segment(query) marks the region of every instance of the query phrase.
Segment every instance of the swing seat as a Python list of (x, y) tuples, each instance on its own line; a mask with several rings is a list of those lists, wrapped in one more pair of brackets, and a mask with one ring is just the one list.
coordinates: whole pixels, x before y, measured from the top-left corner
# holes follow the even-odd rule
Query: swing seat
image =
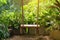
[(41, 26), (39, 25), (34, 25), (28, 24), (30, 25), (25, 24), (20, 26), (22, 27), (20, 28), (36, 28)]
[[(37, 30), (35, 30), (38, 34), (39, 30), (38, 30), (40, 27), (40, 25), (36, 25), (26, 24), (22, 25), (21, 23), (20, 30), (20, 34), (23, 34), (23, 29), (25, 28), (29, 28), (27, 29), (33, 28)], [(29, 31), (28, 32), (29, 34)]]

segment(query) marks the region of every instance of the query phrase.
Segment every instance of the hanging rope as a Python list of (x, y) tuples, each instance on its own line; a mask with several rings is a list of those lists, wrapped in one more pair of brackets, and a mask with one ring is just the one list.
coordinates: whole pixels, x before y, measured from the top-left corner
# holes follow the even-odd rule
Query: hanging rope
[(24, 27), (24, 13), (23, 4), (24, 4), (23, 1), (25, 0), (21, 0), (22, 2), (22, 24)]
[(39, 11), (39, 0), (38, 0), (37, 4), (38, 2), (37, 11), (37, 34), (39, 34), (38, 23)]
[(38, 23), (39, 11), (39, 0), (38, 0), (38, 4), (37, 11), (37, 26), (38, 28)]

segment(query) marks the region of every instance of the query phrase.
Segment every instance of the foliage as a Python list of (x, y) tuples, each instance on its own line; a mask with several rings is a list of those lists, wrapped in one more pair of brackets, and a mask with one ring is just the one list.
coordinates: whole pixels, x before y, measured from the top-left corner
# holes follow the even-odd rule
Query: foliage
[[(3, 24), (4, 21), (1, 21), (5, 19), (2, 19), (4, 18), (3, 16), (1, 15), (4, 10), (8, 10), (9, 8), (8, 7), (7, 0), (0, 0), (0, 35), (0, 40), (2, 40), (3, 37), (3, 39), (8, 37), (9, 36), (8, 32), (8, 28), (7, 25)], [(3, 17), (3, 18), (2, 18), (1, 17)]]
[[(37, 1), (33, 1), (27, 4), (27, 5), (24, 5), (24, 13), (25, 15), (24, 16), (25, 16), (25, 21), (26, 23), (31, 24), (35, 23), (36, 24), (36, 18), (37, 16), (36, 15), (37, 15)], [(48, 12), (50, 9), (46, 7), (50, 6), (53, 3), (51, 2), (51, 4), (49, 3), (49, 1), (47, 1), (47, 3), (46, 2), (44, 2), (44, 5), (43, 2), (41, 0), (40, 3), (39, 3), (40, 5), (39, 6), (40, 8), (39, 8), (40, 11), (39, 11), (39, 19), (41, 19), (42, 20), (43, 18), (42, 17), (47, 15), (48, 16), (48, 15), (51, 15)], [(42, 21), (39, 20), (41, 23)], [(46, 8), (47, 8), (47, 9)], [(48, 9), (49, 9), (49, 10)], [(32, 23), (31, 23), (32, 22)]]
[[(8, 37), (9, 35), (8, 35), (8, 28), (9, 26), (12, 26), (12, 27), (17, 28), (17, 30), (20, 24), (20, 19), (19, 18), (20, 16), (18, 16), (19, 14), (18, 13), (19, 13), (19, 9), (14, 6), (14, 4), (11, 3), (11, 0), (4, 0), (4, 1), (3, 0), (0, 0), (0, 2), (2, 5), (0, 5), (0, 24), (4, 24), (0, 27), (1, 29), (0, 29), (0, 38), (5, 38)], [(3, 27), (3, 29), (1, 27)], [(3, 26), (3, 25), (5, 25)], [(2, 3), (1, 2), (2, 2)], [(18, 14), (18, 15), (17, 15)], [(3, 30), (4, 29), (4, 30)]]
[[(59, 22), (60, 19), (60, 15), (59, 17), (60, 13), (59, 10), (60, 12), (59, 8), (60, 10), (59, 5), (59, 0), (58, 1), (54, 0), (45, 0), (47, 1), (42, 0), (38, 1), (40, 2), (39, 5), (39, 12), (38, 23), (42, 26), (46, 27), (47, 28), (54, 28), (52, 29), (57, 28), (58, 28), (60, 24), (60, 20)], [(30, 2), (26, 5), (24, 5), (24, 12), (25, 16), (24, 14), (25, 17), (24, 22), (25, 20), (25, 24), (36, 24), (37, 22), (37, 18), (36, 20), (37, 16), (36, 17), (37, 13), (37, 1), (33, 1), (31, 2)], [(57, 5), (59, 7), (56, 7)], [(55, 7), (53, 7), (54, 5)], [(56, 27), (55, 28), (55, 26), (56, 26)]]
[[(45, 27), (49, 29), (49, 28), (51, 29), (51, 28), (56, 28), (60, 26), (60, 21), (59, 20), (60, 20), (60, 6), (59, 5), (60, 5), (60, 1), (59, 0), (57, 1), (57, 0), (45, 0), (45, 1), (44, 0), (39, 0), (39, 16), (38, 16), (38, 22), (40, 25)], [(16, 1), (16, 0), (4, 0), (2, 1), (2, 0), (0, 0), (0, 24), (3, 24), (8, 27), (8, 26), (11, 26), (16, 28), (18, 28), (21, 22), (22, 23), (22, 9), (21, 9), (21, 0)], [(37, 0), (28, 0), (28, 1), (26, 0), (26, 1), (24, 1), (24, 6), (23, 7), (24, 7), (24, 22), (25, 24), (36, 24), (37, 23), (37, 7), (38, 7), (37, 3), (38, 3), (38, 1)], [(26, 2), (27, 1), (27, 2)], [(17, 5), (18, 4), (18, 5)], [(3, 34), (3, 33), (2, 34)]]
[[(3, 24), (7, 25), (7, 26), (12, 25), (12, 22), (13, 24), (16, 22), (16, 25), (19, 22), (20, 19), (19, 19), (20, 16), (18, 17), (19, 14), (18, 14), (19, 13), (19, 9), (17, 7), (14, 6), (14, 4), (12, 4), (12, 2), (11, 2), (12, 0), (7, 0), (7, 4), (5, 5), (0, 6), (3, 7), (1, 8), (1, 14), (0, 14), (0, 23), (3, 23)], [(3, 8), (3, 9), (2, 8)], [(17, 21), (17, 22), (16, 21)]]
[(5, 39), (8, 37), (9, 37), (8, 28), (8, 27), (3, 24), (0, 24), (0, 40)]

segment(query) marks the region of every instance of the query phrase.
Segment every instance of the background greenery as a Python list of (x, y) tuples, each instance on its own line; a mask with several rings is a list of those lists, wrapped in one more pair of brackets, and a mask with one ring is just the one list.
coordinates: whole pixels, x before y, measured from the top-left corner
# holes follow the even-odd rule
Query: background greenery
[[(60, 26), (60, 7), (59, 4), (60, 4), (60, 0), (39, 0), (39, 16), (38, 16), (38, 23), (39, 23), (39, 25), (41, 25), (43, 27), (47, 28), (47, 31), (49, 28), (51, 31), (52, 29), (60, 29), (59, 25)], [(5, 26), (6, 29), (6, 33), (8, 29), (7, 29), (9, 26), (15, 27), (15, 28), (18, 28), (19, 26), (22, 23), (21, 21), (22, 21), (22, 9), (21, 8), (22, 6), (21, 5), (22, 3), (21, 3), (21, 0), (17, 0), (17, 1), (16, 0), (0, 0), (0, 24), (3, 24)], [(29, 0), (29, 1), (28, 0), (24, 0), (24, 6), (23, 7), (24, 7), (24, 22), (25, 24), (36, 24), (37, 22), (36, 18), (37, 18), (37, 0)], [(0, 30), (2, 30), (2, 31), (0, 31), (2, 33), (2, 32), (5, 32), (1, 29)], [(1, 27), (0, 27), (1, 28)], [(0, 37), (1, 38), (1, 37)]]

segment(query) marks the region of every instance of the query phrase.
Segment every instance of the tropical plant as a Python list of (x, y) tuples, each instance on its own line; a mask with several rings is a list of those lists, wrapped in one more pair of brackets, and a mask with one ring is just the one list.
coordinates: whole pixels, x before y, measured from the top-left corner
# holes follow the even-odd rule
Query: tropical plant
[[(60, 23), (60, 20), (59, 22), (60, 19), (60, 15), (59, 17), (60, 13), (60, 5), (59, 7), (60, 1), (58, 0), (44, 0), (46, 1), (42, 0), (39, 0), (39, 11), (38, 22), (40, 25), (45, 27), (49, 29), (50, 28), (54, 29), (54, 28), (58, 28)], [(36, 1), (32, 1), (30, 2), (26, 5), (24, 5), (24, 18), (25, 16), (24, 20), (25, 24), (36, 24), (37, 20), (36, 19), (37, 15), (36, 17), (37, 13), (37, 0)], [(57, 27), (55, 27), (55, 26), (56, 26)]]
[[(18, 28), (20, 25), (20, 21), (19, 17), (21, 16), (18, 16), (19, 14), (18, 15), (16, 14), (20, 12), (18, 11), (19, 9), (17, 9), (12, 3), (11, 5), (11, 0), (0, 0), (1, 5), (0, 6), (0, 24), (2, 24), (2, 26), (0, 28), (0, 39), (3, 38), (3, 39), (8, 37), (9, 36), (8, 32), (9, 34), (8, 30), (9, 32), (8, 27), (11, 26), (15, 28)], [(17, 10), (17, 11), (16, 12), (16, 10)], [(4, 26), (3, 27), (3, 25), (4, 25)]]
[(8, 27), (3, 24), (0, 24), (0, 40), (1, 40), (5, 39), (9, 37)]

